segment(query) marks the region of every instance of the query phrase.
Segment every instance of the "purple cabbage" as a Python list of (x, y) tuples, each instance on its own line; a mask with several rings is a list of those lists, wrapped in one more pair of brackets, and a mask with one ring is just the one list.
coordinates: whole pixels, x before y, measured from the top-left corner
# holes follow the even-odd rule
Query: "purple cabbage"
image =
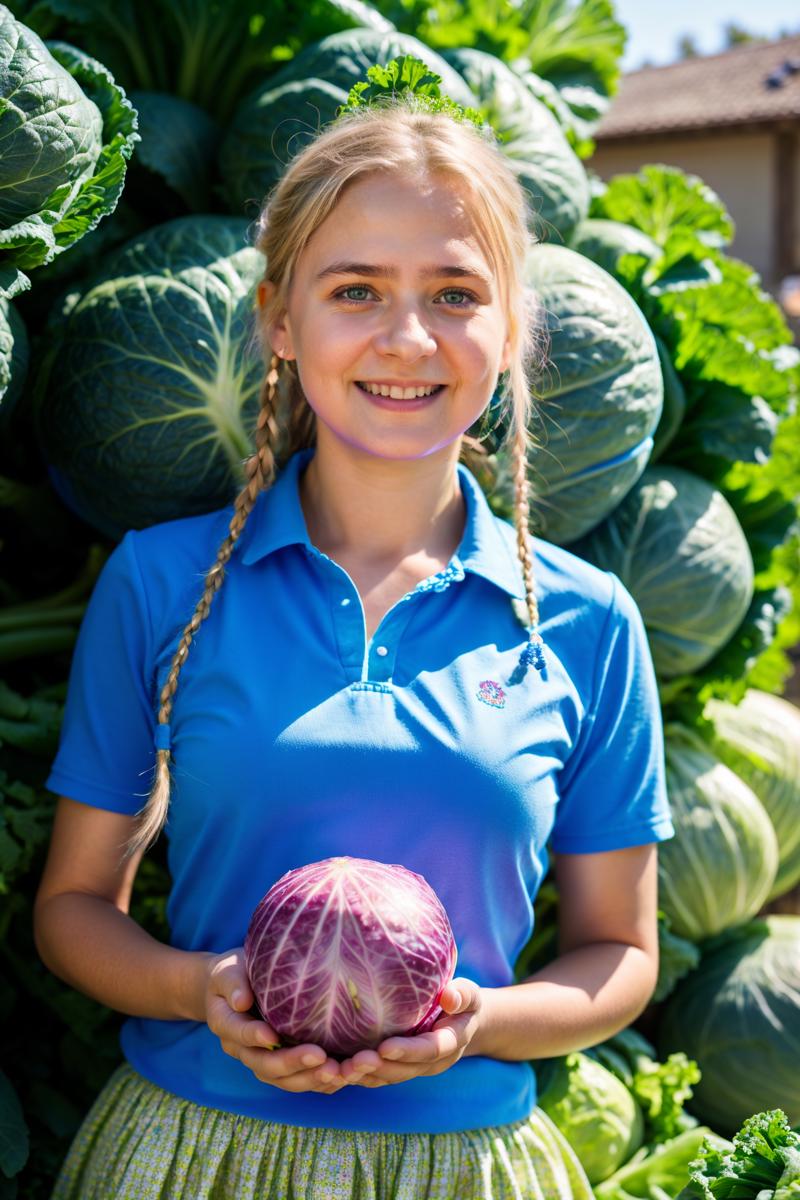
[(275, 883), (253, 912), (244, 946), (246, 967), (259, 1011), (286, 1044), (313, 1043), (342, 1058), (365, 1048), (375, 1048), (387, 1036), (417, 1034), (430, 1028), (442, 1013), (438, 1000), (454, 973), (457, 953), (451, 926), (441, 902), (424, 877), (401, 866), (341, 855), (289, 871)]

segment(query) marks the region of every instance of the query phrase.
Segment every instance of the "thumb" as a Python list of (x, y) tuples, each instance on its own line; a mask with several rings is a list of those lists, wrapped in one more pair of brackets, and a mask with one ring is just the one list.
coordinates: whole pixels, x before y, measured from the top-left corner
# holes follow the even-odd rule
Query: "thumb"
[(477, 1010), (480, 1004), (480, 988), (473, 981), (461, 978), (452, 980), (446, 987), (441, 995), (439, 1003), (443, 1010), (451, 1015), (458, 1013)]
[(246, 1011), (254, 1005), (255, 998), (249, 980), (241, 952), (235, 951), (218, 957), (213, 971), (217, 993), (221, 995), (235, 1011)]
[(247, 982), (240, 981), (235, 982), (229, 996), (226, 997), (234, 1010), (240, 1012), (249, 1010), (253, 1006), (255, 999), (252, 990)]

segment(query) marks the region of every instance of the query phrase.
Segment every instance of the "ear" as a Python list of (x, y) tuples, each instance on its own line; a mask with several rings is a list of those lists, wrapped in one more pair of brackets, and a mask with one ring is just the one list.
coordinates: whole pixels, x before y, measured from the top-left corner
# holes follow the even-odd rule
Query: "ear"
[[(284, 312), (277, 317), (268, 322), (264, 323), (263, 332), (274, 353), (284, 359), (291, 359), (295, 357), (292, 345), (291, 333), (289, 326), (288, 315)], [(259, 310), (262, 314), (275, 293), (276, 285), (271, 281), (262, 279), (257, 286), (257, 304)]]

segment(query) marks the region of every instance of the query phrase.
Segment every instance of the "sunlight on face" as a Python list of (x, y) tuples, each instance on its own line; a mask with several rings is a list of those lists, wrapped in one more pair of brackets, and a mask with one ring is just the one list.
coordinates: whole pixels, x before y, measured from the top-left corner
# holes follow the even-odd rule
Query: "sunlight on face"
[[(270, 330), (272, 344), (296, 358), (302, 388), (317, 417), (318, 452), (332, 439), (356, 452), (392, 459), (417, 459), (454, 445), (485, 409), (509, 360), (508, 323), (502, 304), (499, 280), (481, 247), (473, 217), (457, 183), (440, 178), (407, 180), (396, 172), (365, 177), (345, 190), (333, 212), (317, 229), (300, 256), (291, 282), (287, 313)], [(412, 399), (402, 393), (436, 385), (432, 396)]]

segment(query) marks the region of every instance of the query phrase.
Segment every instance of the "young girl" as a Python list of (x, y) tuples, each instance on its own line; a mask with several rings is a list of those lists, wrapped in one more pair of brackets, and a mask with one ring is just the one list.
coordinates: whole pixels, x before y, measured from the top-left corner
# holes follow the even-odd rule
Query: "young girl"
[[(649, 999), (657, 969), (655, 842), (669, 835), (656, 688), (642, 623), (617, 579), (529, 535), (526, 464), (532, 320), (520, 272), (529, 247), (524, 196), (498, 148), (471, 124), (400, 101), (337, 120), (291, 163), (259, 221), (257, 244), (267, 259), (259, 293), (259, 329), (272, 352), (245, 486), (231, 509), (129, 533), (112, 555), (92, 598), (75, 656), (61, 746), (48, 785), (61, 796), (36, 909), (36, 942), (47, 967), (78, 989), (129, 1016), (122, 1033), (124, 1057), (75, 1139), (53, 1195), (60, 1200), (321, 1198), (589, 1200), (591, 1192), (573, 1153), (536, 1105), (534, 1060), (594, 1044), (631, 1022)], [(458, 975), (440, 998), (445, 1016), (420, 1037), (391, 1037), (340, 1062), (315, 1045), (281, 1047), (275, 1031), (255, 1016), (241, 949), (250, 914), (274, 880), (292, 868), (339, 854), (401, 864), (427, 878), (449, 913), (458, 948)], [(461, 455), (500, 381), (508, 401), (516, 480), (515, 528), (494, 516)], [(168, 816), (171, 946), (160, 945), (127, 916), (136, 866)], [(547, 844), (555, 854), (560, 895), (560, 958), (527, 981), (514, 985), (513, 963), (531, 935), (535, 894), (547, 866)], [(142, 789), (155, 758), (156, 783), (141, 818)]]

